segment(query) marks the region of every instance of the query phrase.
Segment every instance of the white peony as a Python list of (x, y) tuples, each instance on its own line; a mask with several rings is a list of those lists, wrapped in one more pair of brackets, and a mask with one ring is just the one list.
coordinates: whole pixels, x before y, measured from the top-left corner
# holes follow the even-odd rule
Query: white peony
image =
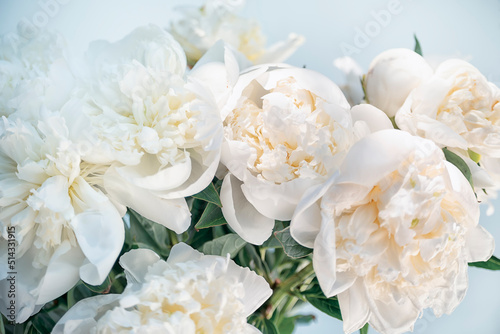
[(337, 170), (350, 146), (359, 138), (374, 130), (393, 127), (386, 115), (372, 106), (364, 105), (358, 106), (353, 114), (356, 122), (351, 118), (350, 107), (340, 89), (330, 80), (318, 73), (310, 70), (279, 65), (262, 65), (241, 73), (223, 110), (225, 140), (223, 144), (221, 161), (230, 172), (225, 176), (221, 189), (222, 211), (229, 225), (245, 240), (254, 244), (261, 244), (271, 235), (275, 220), (290, 220), (296, 205), (304, 192), (310, 187), (323, 182)]
[(113, 43), (101, 41), (92, 43), (87, 56), (91, 73), (87, 88), (80, 93), (86, 102), (86, 113), (91, 119), (102, 142), (98, 163), (108, 163), (112, 165), (104, 177), (104, 188), (115, 202), (132, 208), (147, 218), (162, 224), (178, 233), (184, 232), (190, 225), (190, 213), (184, 197), (198, 193), (206, 187), (214, 177), (219, 161), (222, 136), (222, 126), (216, 102), (200, 83), (190, 77), (184, 78), (186, 62), (182, 48), (169, 34), (158, 27), (151, 25), (138, 28), (120, 41)]
[(167, 261), (163, 261), (154, 252), (144, 249), (132, 250), (121, 257), (120, 262), (127, 276), (128, 284), (122, 295), (103, 295), (82, 300), (67, 312), (54, 328), (53, 333), (173, 333), (185, 334), (204, 333), (260, 333), (256, 328), (247, 323), (246, 319), (271, 296), (272, 291), (265, 280), (247, 268), (240, 267), (228, 258), (204, 255), (181, 242), (173, 247)]
[(422, 82), (432, 75), (432, 69), (428, 63), (418, 54), (408, 49), (390, 49), (377, 56), (371, 63), (364, 82), (367, 101), (383, 111), (390, 117), (394, 117), (398, 110), (403, 104), (410, 92)]
[(0, 245), (1, 249), (0, 278), (1, 311), (5, 314), (10, 300), (7, 296), (11, 269), (8, 265), (6, 248), (9, 237), (8, 232), (15, 228), (14, 235), (17, 243), (15, 257), (17, 322), (23, 322), (33, 313), (37, 312), (43, 305), (68, 291), (81, 279), (92, 285), (101, 284), (109, 273), (123, 245), (124, 237), (124, 227), (119, 212), (101, 190), (103, 186), (102, 177), (106, 170), (105, 166), (90, 164), (86, 158), (92, 156), (92, 148), (96, 142), (90, 130), (90, 123), (82, 112), (82, 105), (77, 101), (68, 101), (59, 112), (52, 112), (44, 108), (39, 110), (38, 121), (35, 125), (18, 117), (16, 113), (2, 119), (0, 125)]
[(194, 65), (217, 41), (223, 40), (234, 49), (244, 54), (253, 64), (260, 64), (270, 62), (281, 62), (286, 59), (304, 42), (304, 38), (295, 34), (290, 34), (287, 41), (276, 43), (266, 50), (265, 45), (265, 37), (261, 31), (259, 24), (254, 20), (245, 18), (237, 15), (237, 11), (242, 8), (245, 2), (244, 0), (233, 1), (229, 0), (207, 0), (203, 7), (183, 7), (179, 8), (183, 16), (180, 20), (172, 22), (169, 30), (185, 50), (190, 65)]
[(492, 236), (478, 224), (479, 207), (469, 183), (457, 168), (446, 161), (442, 150), (429, 140), (413, 136), (400, 130), (384, 130), (367, 136), (352, 147), (336, 175), (304, 196), (291, 221), (291, 235), (302, 245), (313, 248), (313, 265), (322, 290), (328, 298), (337, 294), (344, 323), (344, 332), (351, 333), (361, 328), (367, 322), (380, 333), (401, 333), (411, 330), (416, 320), (425, 308), (432, 308), (436, 316), (452, 312), (464, 297), (467, 287), (467, 262), (485, 261), (492, 255), (494, 244)]
[(440, 64), (436, 69), (434, 75), (415, 89), (410, 95), (396, 116), (396, 120), (398, 127), (415, 135), (430, 139), (441, 147), (446, 147), (463, 158), (468, 165), (472, 173), (474, 186), (479, 199), (485, 198), (485, 194), (481, 189), (485, 189), (489, 194), (500, 187), (500, 89), (488, 81), (477, 69), (467, 62), (456, 59), (451, 59)]
[(66, 44), (63, 38), (56, 33), (42, 32), (32, 39), (26, 39), (19, 34), (2, 36), (0, 40), (0, 116), (7, 116), (13, 113), (24, 114), (25, 119), (33, 118), (42, 104), (51, 110), (59, 110), (68, 99), (75, 84), (74, 76), (68, 65)]

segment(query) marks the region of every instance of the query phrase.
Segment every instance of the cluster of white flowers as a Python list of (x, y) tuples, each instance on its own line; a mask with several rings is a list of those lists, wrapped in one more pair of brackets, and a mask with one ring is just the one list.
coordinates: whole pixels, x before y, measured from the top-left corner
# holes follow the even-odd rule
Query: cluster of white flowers
[[(479, 201), (493, 197), (500, 184), (500, 90), (471, 65), (461, 60), (447, 60), (434, 69), (418, 53), (403, 49), (388, 50), (374, 59), (360, 86), (361, 67), (347, 57), (333, 62), (346, 73), (346, 84), (340, 87), (318, 72), (278, 63), (286, 58), (304, 41), (297, 34), (267, 50), (258, 23), (235, 14), (245, 1), (210, 0), (201, 8), (185, 8), (182, 18), (170, 24), (170, 33), (154, 25), (139, 27), (117, 42), (94, 41), (80, 64), (70, 56), (60, 35), (45, 33), (32, 38), (3, 39), (0, 44), (0, 247), (7, 248), (11, 229), (15, 227), (17, 278), (17, 322), (24, 322), (48, 303), (69, 291), (80, 280), (91, 285), (103, 284), (124, 247), (125, 227), (122, 219), (128, 208), (172, 230), (173, 246), (166, 262), (149, 249), (133, 249), (119, 259), (129, 283), (122, 294), (101, 295), (80, 301), (62, 317), (53, 333), (260, 333), (246, 321), (272, 294), (269, 283), (282, 288), (272, 269), (266, 279), (226, 258), (202, 254), (176, 239), (181, 234), (191, 241), (195, 232), (187, 199), (207, 189), (220, 192), (221, 211), (229, 226), (217, 231), (233, 231), (250, 244), (261, 245), (272, 236), (275, 220), (290, 221), (291, 244), (313, 248), (312, 264), (322, 291), (328, 297), (337, 296), (347, 334), (369, 324), (382, 333), (400, 333), (411, 330), (424, 309), (431, 308), (437, 316), (454, 311), (467, 291), (467, 262), (486, 261), (493, 255), (494, 239), (479, 224)], [(0, 310), (6, 315), (10, 302), (6, 295), (9, 276), (8, 253), (0, 253)], [(259, 315), (271, 320), (277, 305), (270, 305)], [(222, 181), (220, 189), (211, 186), (215, 176)]]
[(443, 61), (434, 71), (421, 56), (409, 50), (394, 49), (384, 52), (373, 61), (366, 77), (365, 86), (368, 101), (381, 109), (391, 117), (395, 117), (395, 122), (400, 129), (421, 137), (428, 138), (441, 147), (445, 147), (462, 158), (472, 173), (472, 181), (479, 200), (484, 200), (496, 196), (496, 192), (500, 187), (500, 171), (499, 167), (500, 147), (500, 125), (499, 120), (500, 102), (500, 89), (494, 84), (488, 81), (475, 67), (463, 60), (453, 59)]
[(133, 250), (120, 257), (120, 262), (127, 276), (128, 284), (122, 295), (106, 295), (85, 299), (74, 306), (59, 322), (54, 329), (53, 333), (179, 333), (261, 333), (245, 319), (254, 312), (273, 293), (265, 279), (246, 268), (242, 268), (227, 258), (205, 255), (180, 242), (172, 248), (167, 261), (161, 260), (154, 252), (145, 249)]

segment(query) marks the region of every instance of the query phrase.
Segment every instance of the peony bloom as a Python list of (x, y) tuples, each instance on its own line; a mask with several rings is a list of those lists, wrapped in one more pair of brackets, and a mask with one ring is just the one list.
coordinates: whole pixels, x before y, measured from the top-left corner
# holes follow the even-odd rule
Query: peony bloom
[(437, 67), (433, 76), (423, 83), (412, 92), (396, 116), (396, 122), (401, 129), (433, 141), (440, 147), (446, 147), (463, 158), (471, 170), (475, 189), (479, 199), (483, 198), (485, 194), (481, 189), (486, 189), (488, 193), (500, 187), (500, 89), (488, 81), (475, 67), (464, 61), (453, 58), (442, 63)]
[(410, 92), (422, 82), (432, 75), (432, 69), (426, 61), (418, 54), (408, 49), (392, 49), (383, 52), (374, 59), (371, 63), (364, 82), (367, 100), (373, 105), (385, 112), (390, 117), (394, 117), (398, 110), (403, 104)]
[(16, 112), (8, 118), (3, 117), (0, 124), (0, 246), (2, 250), (0, 265), (0, 308), (5, 315), (10, 300), (7, 296), (11, 269), (8, 265), (6, 248), (10, 232), (15, 229), (14, 235), (17, 243), (15, 257), (17, 322), (23, 322), (45, 304), (68, 291), (81, 279), (92, 285), (101, 284), (107, 276), (122, 248), (124, 239), (124, 229), (120, 213), (102, 192), (102, 176), (107, 168), (89, 163), (87, 158), (92, 156), (92, 147), (96, 144), (90, 130), (90, 123), (82, 112), (81, 104), (77, 101), (68, 101), (58, 113), (41, 108), (36, 126), (18, 117)]
[(295, 34), (290, 34), (287, 41), (272, 45), (269, 49), (265, 50), (265, 38), (257, 21), (236, 15), (237, 11), (242, 8), (245, 2), (244, 0), (233, 1), (227, 0), (207, 0), (203, 7), (180, 7), (183, 18), (170, 24), (170, 32), (182, 46), (186, 53), (189, 64), (194, 65), (218, 40), (223, 40), (234, 49), (244, 54), (252, 63), (257, 64), (272, 62), (281, 62), (285, 60), (304, 42), (304, 38)]
[[(221, 189), (222, 211), (229, 225), (245, 240), (254, 244), (261, 244), (271, 235), (275, 220), (290, 220), (296, 205), (305, 191), (310, 187), (323, 182), (337, 170), (350, 146), (359, 138), (374, 130), (393, 127), (386, 115), (374, 107), (366, 105), (358, 106), (351, 116), (350, 107), (340, 89), (330, 80), (318, 73), (310, 70), (279, 65), (263, 65), (251, 69), (241, 74), (223, 110), (225, 140), (223, 144), (221, 161), (230, 172), (225, 176)], [(370, 118), (368, 123), (363, 120)]]
[(88, 60), (91, 74), (86, 88), (80, 93), (86, 102), (86, 111), (101, 140), (99, 160), (94, 162), (112, 164), (104, 178), (104, 188), (115, 202), (132, 208), (147, 218), (162, 224), (178, 233), (184, 232), (190, 225), (190, 214), (184, 197), (198, 193), (208, 185), (213, 178), (219, 162), (222, 126), (217, 105), (201, 84), (189, 77), (185, 78), (186, 62), (182, 48), (170, 35), (158, 27), (151, 25), (136, 29), (123, 39), (114, 43), (99, 41), (92, 44), (88, 52)]
[(313, 248), (313, 265), (322, 290), (328, 298), (337, 294), (344, 323), (344, 332), (351, 333), (359, 329), (367, 322), (380, 333), (401, 333), (412, 330), (414, 323), (425, 308), (432, 308), (436, 316), (452, 312), (462, 300), (467, 289), (467, 262), (485, 261), (492, 255), (494, 244), (492, 236), (478, 224), (479, 207), (469, 183), (457, 168), (445, 160), (442, 150), (429, 140), (413, 136), (399, 130), (383, 130), (365, 137), (352, 147), (336, 175), (304, 196), (295, 213), (291, 223), (291, 235), (302, 245)]
[[(22, 38), (20, 34), (1, 36), (0, 43), (0, 116), (7, 116), (13, 113), (24, 114), (25, 119), (34, 117), (42, 104), (51, 110), (59, 110), (68, 99), (75, 84), (75, 80), (66, 59), (67, 55), (66, 44), (63, 38), (57, 34), (44, 32), (31, 39)], [(35, 115), (30, 115), (34, 111)]]
[(181, 242), (173, 247), (167, 261), (163, 261), (152, 251), (145, 249), (132, 250), (121, 257), (120, 262), (127, 276), (128, 284), (122, 295), (103, 295), (82, 300), (67, 312), (56, 325), (52, 333), (173, 333), (191, 334), (198, 333), (260, 333), (256, 328), (246, 322), (246, 318), (250, 315), (270, 297), (272, 291), (265, 280), (247, 268), (240, 267), (228, 258), (204, 255)]

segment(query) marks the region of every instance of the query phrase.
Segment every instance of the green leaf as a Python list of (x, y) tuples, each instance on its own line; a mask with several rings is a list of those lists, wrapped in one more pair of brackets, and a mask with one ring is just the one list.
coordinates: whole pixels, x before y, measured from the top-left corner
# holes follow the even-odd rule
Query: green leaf
[(292, 334), (295, 328), (295, 322), (296, 322), (294, 317), (290, 317), (283, 319), (279, 325), (278, 328), (280, 334)]
[(443, 150), (446, 160), (456, 166), (466, 178), (469, 182), (472, 188), (474, 188), (472, 178), (472, 174), (468, 166), (462, 158), (456, 154), (452, 152), (446, 148), (441, 149)]
[(112, 284), (110, 279), (108, 275), (102, 284), (95, 286), (88, 284), (87, 283), (82, 281), (82, 282), (86, 287), (92, 291), (100, 294), (104, 294), (108, 293), (110, 289)]
[(203, 200), (210, 203), (217, 205), (218, 207), (222, 207), (222, 206), (219, 195), (213, 183), (210, 183), (204, 190), (197, 194), (191, 196), (197, 199)]
[(367, 322), (359, 331), (360, 334), (367, 334), (369, 329), (369, 325)]
[[(261, 246), (261, 248), (280, 248), (284, 247), (282, 245), (277, 238), (274, 233), (269, 237), (269, 239), (264, 242)], [(281, 231), (285, 228), (284, 226), (284, 222), (282, 221), (276, 220), (275, 223), (273, 230), (275, 233)]]
[(290, 228), (288, 227), (280, 231), (275, 233), (276, 237), (282, 245), (285, 252), (289, 257), (294, 258), (299, 258), (304, 257), (312, 253), (312, 249), (304, 247), (296, 242), (292, 237), (290, 233)]
[(226, 256), (229, 252), (230, 258), (234, 258), (241, 249), (245, 246), (246, 242), (240, 237), (236, 234), (228, 234), (221, 237), (215, 239), (204, 244), (202, 250), (204, 254), (211, 255)]
[(469, 149), (468, 150), (468, 154), (469, 156), (474, 162), (479, 163), (480, 159), (481, 159), (481, 155), (480, 154)]
[(165, 226), (154, 222), (144, 217), (132, 210), (129, 210), (130, 224), (130, 228), (126, 229), (126, 233), (130, 234), (126, 238), (131, 244), (131, 246), (135, 244), (143, 246), (154, 251), (161, 256), (165, 257), (168, 256), (170, 247), (165, 247), (170, 245), (168, 230)]
[(475, 262), (469, 263), (469, 266), (482, 268), (492, 270), (500, 270), (500, 259), (494, 256), (491, 256), (491, 257), (489, 260), (480, 262)]
[(200, 229), (227, 224), (226, 220), (223, 216), (222, 211), (220, 207), (212, 203), (208, 203), (202, 215), (199, 220), (195, 226), (196, 229)]
[(302, 293), (306, 299), (312, 306), (332, 317), (342, 320), (342, 317), (337, 297), (327, 298), (323, 293), (316, 279), (314, 279), (310, 286), (310, 288)]
[(423, 55), (420, 43), (415, 33), (414, 35), (415, 43), (414, 52), (418, 53), (420, 56), (424, 56)]
[(3, 314), (1, 314), (0, 317), (0, 334), (5, 334), (4, 318)]
[(50, 333), (55, 325), (56, 323), (49, 315), (49, 314), (42, 311), (32, 318), (32, 322), (33, 326), (38, 332), (43, 333)]
[(266, 318), (262, 316), (258, 315), (251, 315), (249, 319), (249, 323), (253, 324), (254, 326), (262, 332), (262, 334), (280, 334), (280, 333), (273, 322)]

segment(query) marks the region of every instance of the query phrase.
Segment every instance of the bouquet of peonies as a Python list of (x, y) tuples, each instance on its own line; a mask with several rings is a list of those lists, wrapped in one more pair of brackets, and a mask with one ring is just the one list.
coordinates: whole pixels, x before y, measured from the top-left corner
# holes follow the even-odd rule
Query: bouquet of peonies
[(47, 31), (32, 37), (4, 36), (0, 45), (0, 287), (1, 333), (103, 333), (292, 333), (296, 324), (310, 322), (314, 317), (300, 314), (300, 307), (306, 303), (342, 321), (345, 333), (367, 333), (369, 326), (382, 333), (409, 332), (427, 307), (438, 317), (452, 312), (464, 298), (468, 285), (468, 265), (499, 271), (500, 260), (493, 256), (494, 239), (479, 223), (479, 202), (490, 202), (500, 187), (500, 90), (466, 61), (449, 59), (432, 69), (419, 50), (391, 49), (376, 57), (365, 74), (350, 58), (337, 59), (334, 64), (345, 71), (348, 81), (341, 88), (318, 72), (281, 63), (303, 43), (303, 37), (291, 33), (288, 40), (267, 48), (258, 23), (237, 15), (243, 1), (209, 0), (200, 8), (183, 7), (181, 17), (165, 29), (152, 25), (139, 27), (117, 42), (94, 41), (83, 57), (71, 57), (62, 37)]

